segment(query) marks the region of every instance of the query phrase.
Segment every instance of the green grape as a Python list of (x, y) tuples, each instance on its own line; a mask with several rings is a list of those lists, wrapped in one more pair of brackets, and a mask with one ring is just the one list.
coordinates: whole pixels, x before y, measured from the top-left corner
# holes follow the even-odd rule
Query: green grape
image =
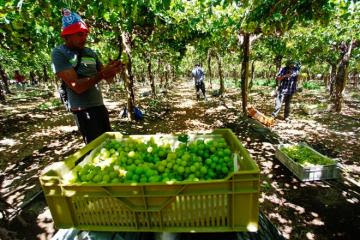
[(110, 176), (108, 174), (104, 174), (106, 175), (103, 175), (102, 180), (103, 182), (108, 183), (110, 180)]
[(140, 178), (139, 175), (134, 174), (131, 179), (132, 181), (137, 182), (138, 182)]
[(119, 178), (113, 178), (111, 181), (111, 183), (120, 183), (121, 182)]
[(93, 178), (92, 180), (96, 183), (98, 183), (102, 181), (102, 177), (101, 174), (96, 174)]
[(211, 166), (212, 162), (213, 161), (209, 158), (208, 157), (205, 161), (205, 164), (209, 166)]
[(135, 169), (135, 173), (138, 175), (139, 175), (143, 173), (144, 173), (144, 169), (142, 167), (138, 167)]
[(180, 166), (177, 168), (177, 172), (181, 174), (184, 173), (185, 170), (183, 166)]
[(109, 174), (110, 178), (113, 179), (117, 177), (118, 175), (118, 173), (114, 171), (111, 171)]
[(229, 171), (227, 167), (226, 166), (222, 166), (221, 171), (223, 172), (221, 173), (228, 174)]
[(203, 166), (203, 167), (200, 168), (201, 175), (202, 174), (206, 174), (208, 170), (207, 168)]
[(184, 167), (188, 164), (187, 163), (186, 161), (179, 161), (179, 164)]
[(148, 181), (147, 177), (143, 176), (140, 178), (140, 183), (147, 183)]
[(230, 156), (231, 154), (231, 150), (229, 148), (225, 148), (224, 151), (225, 156)]

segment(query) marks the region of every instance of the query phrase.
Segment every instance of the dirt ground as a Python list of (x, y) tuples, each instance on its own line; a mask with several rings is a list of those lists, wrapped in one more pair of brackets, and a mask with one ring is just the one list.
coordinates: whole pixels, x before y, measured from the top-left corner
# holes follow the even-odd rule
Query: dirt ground
[[(228, 90), (223, 98), (212, 96), (213, 90), (209, 90), (208, 101), (196, 101), (194, 90), (191, 82), (176, 82), (166, 91), (160, 91), (156, 101), (149, 96), (150, 88), (139, 84), (136, 89), (138, 104), (145, 114), (144, 122), (132, 122), (121, 118), (120, 114), (125, 104), (124, 92), (115, 89), (105, 90), (106, 104), (110, 113), (113, 130), (126, 134), (141, 134), (195, 132), (209, 132), (217, 128), (231, 128), (239, 138), (261, 169), (260, 208), (286, 239), (316, 239), (320, 240), (337, 239), (352, 239), (360, 233), (360, 101), (349, 94), (345, 96), (346, 104), (341, 114), (326, 112), (308, 115), (303, 110), (304, 104), (325, 102), (328, 98), (325, 92), (305, 90), (294, 97), (292, 107), (292, 122), (284, 122), (280, 116), (273, 127), (267, 128), (241, 114), (241, 96), (238, 89)], [(0, 215), (8, 217), (11, 222), (0, 219), (0, 238), (8, 233), (9, 239), (50, 239), (56, 231), (51, 216), (43, 196), (39, 193), (41, 189), (38, 179), (41, 169), (53, 162), (59, 161), (84, 146), (71, 114), (66, 112), (62, 106), (43, 107), (54, 97), (51, 91), (29, 88), (23, 93), (17, 93), (10, 96), (5, 104), (1, 104), (0, 121), (0, 207), (8, 210)], [(306, 142), (320, 152), (339, 161), (341, 169), (341, 175), (338, 179), (312, 182), (301, 182), (275, 158), (275, 149), (278, 143), (295, 143)], [(269, 115), (273, 108), (273, 99), (270, 88), (255, 86), (249, 97), (250, 103), (264, 113)]]

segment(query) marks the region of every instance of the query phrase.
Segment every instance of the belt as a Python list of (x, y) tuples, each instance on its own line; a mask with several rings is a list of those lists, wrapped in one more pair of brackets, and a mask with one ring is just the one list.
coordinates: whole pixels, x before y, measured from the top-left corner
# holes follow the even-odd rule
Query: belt
[(70, 111), (74, 113), (83, 111), (87, 109), (88, 108), (71, 108)]

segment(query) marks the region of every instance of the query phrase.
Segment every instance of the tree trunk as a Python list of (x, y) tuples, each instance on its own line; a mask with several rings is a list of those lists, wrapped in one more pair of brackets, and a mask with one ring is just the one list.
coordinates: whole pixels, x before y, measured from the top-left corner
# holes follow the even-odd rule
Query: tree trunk
[(174, 65), (173, 64), (171, 68), (172, 82), (176, 82), (176, 70)]
[(307, 76), (306, 81), (310, 81), (311, 77), (310, 71), (307, 69), (306, 72)]
[(207, 60), (208, 70), (208, 74), (210, 89), (212, 89), (212, 76), (211, 61), (211, 57), (212, 53), (211, 51), (213, 50), (209, 49), (208, 52)]
[(244, 114), (247, 114), (247, 105), (248, 101), (247, 96), (248, 82), (249, 72), (249, 68), (250, 48), (250, 34), (246, 33), (245, 35), (244, 33), (244, 38), (242, 46), (243, 52), (243, 56), (242, 67), (241, 76), (242, 104), (242, 109)]
[(214, 54), (214, 55), (217, 61), (218, 67), (218, 72), (220, 80), (219, 96), (220, 95), (222, 97), (225, 91), (224, 82), (222, 66), (221, 59), (220, 55), (217, 53)]
[(276, 68), (276, 72), (279, 72), (280, 71), (283, 57), (282, 55), (276, 55), (274, 60)]
[[(283, 56), (281, 55), (276, 55), (274, 60), (275, 64), (275, 69), (276, 67), (275, 74), (274, 78), (276, 78), (276, 76), (281, 69), (281, 67)], [(277, 87), (280, 83), (279, 81), (275, 80), (276, 84)]]
[(0, 84), (0, 101), (5, 101), (5, 89), (2, 88), (6, 88), (4, 86)]
[(48, 75), (45, 63), (43, 66), (43, 79), (45, 83), (48, 81)]
[(161, 59), (158, 59), (158, 67), (157, 71), (158, 73), (158, 77), (160, 80), (160, 88), (162, 88), (163, 84), (163, 75), (161, 69), (162, 63)]
[(329, 75), (326, 73), (329, 71), (325, 71), (322, 75), (323, 77), (323, 81), (326, 88), (327, 91), (327, 87), (329, 82)]
[(335, 79), (335, 87), (333, 90), (333, 94), (331, 98), (334, 105), (333, 111), (334, 110), (339, 113), (342, 109), (343, 101), (343, 92), (345, 88), (348, 77), (348, 73), (349, 63), (353, 46), (353, 41), (352, 39), (344, 52), (345, 53), (341, 59), (340, 63), (338, 67), (337, 72)]
[(359, 84), (359, 72), (355, 71), (354, 76), (354, 88), (357, 89)]
[(329, 93), (330, 97), (333, 95), (334, 85), (335, 87), (336, 71), (336, 66), (337, 68), (336, 64), (332, 63), (330, 66), (330, 79), (328, 89), (329, 87)]
[(153, 97), (156, 97), (156, 90), (154, 78), (152, 71), (151, 57), (150, 54), (146, 56), (147, 67), (147, 71), (149, 82), (150, 80), (151, 89)]
[[(271, 79), (275, 78), (277, 73), (276, 71), (275, 74), (272, 70), (272, 65), (269, 65), (268, 71), (266, 77), (266, 79), (270, 78)], [(278, 85), (278, 81), (276, 81), (276, 85)]]
[(7, 94), (11, 94), (8, 83), (8, 77), (5, 72), (5, 71), (0, 64), (0, 76), (1, 76), (4, 87), (5, 93)]
[[(238, 87), (239, 86), (238, 81), (238, 75), (235, 80), (235, 86)], [(240, 74), (239, 78), (240, 76), (241, 78), (241, 71), (242, 73), (241, 65), (239, 65), (239, 71), (238, 71)]]
[(144, 86), (146, 81), (145, 76), (145, 69), (146, 68), (142, 67), (141, 76), (141, 81), (143, 84), (142, 85)]
[(132, 58), (131, 53), (132, 49), (132, 42), (131, 35), (130, 33), (125, 31), (126, 32), (122, 32), (122, 40), (125, 52), (128, 58), (128, 62), (126, 64), (125, 72), (124, 76), (125, 78), (124, 80), (126, 88), (127, 96), (127, 106), (130, 118), (130, 120), (135, 120), (134, 112), (133, 110), (135, 105), (134, 84), (134, 77), (132, 71)]
[(232, 74), (231, 75), (233, 76), (231, 76), (234, 81), (235, 87), (236, 85), (237, 79), (236, 81), (237, 77), (236, 66), (233, 66), (232, 69)]
[(250, 91), (251, 91), (253, 84), (255, 69), (255, 60), (253, 60), (251, 66), (251, 76), (248, 88), (249, 90)]
[(30, 71), (30, 75), (29, 73), (30, 77), (31, 85), (35, 85), (36, 84), (36, 80), (34, 71)]
[(167, 63), (165, 66), (165, 88), (167, 89), (169, 85), (169, 81), (171, 70), (171, 68), (170, 64)]
[(357, 88), (357, 84), (356, 77), (358, 73), (356, 71), (355, 69), (355, 71), (349, 74), (349, 84), (350, 82), (352, 86), (353, 85), (354, 88)]

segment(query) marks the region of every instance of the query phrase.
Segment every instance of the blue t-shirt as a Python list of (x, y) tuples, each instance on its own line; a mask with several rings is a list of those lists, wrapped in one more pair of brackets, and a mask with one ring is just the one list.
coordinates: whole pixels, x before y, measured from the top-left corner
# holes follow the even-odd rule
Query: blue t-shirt
[[(70, 109), (76, 110), (77, 109), (85, 109), (91, 107), (104, 105), (102, 96), (100, 88), (98, 85), (94, 85), (84, 92), (79, 95), (66, 85), (66, 90), (68, 98), (69, 104)], [(74, 51), (70, 49), (64, 45), (54, 48), (51, 55), (52, 59), (52, 66), (55, 73), (58, 73), (68, 69), (75, 68), (78, 62), (79, 53)], [(81, 49), (81, 62), (76, 71), (79, 78), (88, 77), (94, 76), (100, 69), (101, 63), (96, 53), (92, 50), (88, 48)]]
[(204, 74), (204, 72), (201, 67), (197, 67), (192, 70), (192, 75), (194, 79), (195, 77), (195, 84), (197, 85), (203, 82), (205, 77)]
[(285, 67), (281, 69), (277, 75), (278, 76), (282, 76), (290, 73), (292, 74), (288, 77), (282, 80), (278, 88), (278, 91), (282, 94), (288, 95), (292, 95), (296, 92), (297, 88), (297, 82), (300, 69), (300, 67), (296, 67), (292, 68), (292, 69), (288, 67)]

